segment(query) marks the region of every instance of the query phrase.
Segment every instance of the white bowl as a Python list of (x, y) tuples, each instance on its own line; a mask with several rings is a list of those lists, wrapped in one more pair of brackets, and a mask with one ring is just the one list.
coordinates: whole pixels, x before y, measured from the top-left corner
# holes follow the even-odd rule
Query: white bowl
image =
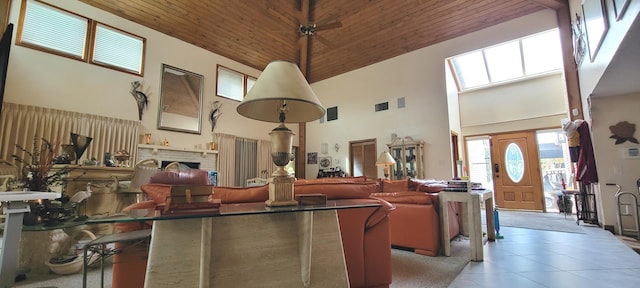
[[(77, 273), (81, 271), (83, 266), (83, 255), (79, 255), (77, 258), (70, 262), (58, 264), (50, 263), (48, 260), (45, 264), (50, 268), (50, 270), (56, 274), (63, 275), (73, 274)], [(88, 265), (93, 264), (100, 256), (96, 253), (91, 252), (87, 255), (88, 259)]]

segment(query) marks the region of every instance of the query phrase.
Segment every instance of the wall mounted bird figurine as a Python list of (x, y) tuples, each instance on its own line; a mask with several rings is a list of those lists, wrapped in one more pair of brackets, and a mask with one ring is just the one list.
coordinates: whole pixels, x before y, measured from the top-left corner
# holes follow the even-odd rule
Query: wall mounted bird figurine
[(142, 82), (139, 81), (135, 81), (131, 83), (132, 87), (130, 92), (136, 101), (137, 103), (139, 116), (139, 120), (142, 120), (142, 117), (144, 109), (148, 108), (148, 105), (149, 101), (147, 95), (143, 92), (142, 91)]
[(211, 123), (211, 131), (213, 132), (216, 126), (218, 118), (220, 117), (222, 113), (221, 108), (222, 104), (218, 101), (215, 101), (211, 103), (211, 110), (209, 116), (209, 120)]

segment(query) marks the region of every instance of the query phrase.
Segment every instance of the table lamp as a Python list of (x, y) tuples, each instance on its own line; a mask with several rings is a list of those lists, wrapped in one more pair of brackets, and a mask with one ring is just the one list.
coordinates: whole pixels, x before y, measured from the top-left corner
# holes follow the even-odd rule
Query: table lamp
[(388, 180), (390, 166), (392, 166), (396, 164), (396, 162), (389, 152), (387, 151), (383, 151), (379, 156), (376, 162), (377, 167), (378, 166), (383, 166), (383, 172), (386, 180), (387, 178)]
[(295, 63), (283, 61), (274, 61), (269, 63), (256, 82), (236, 109), (239, 114), (252, 119), (269, 122), (279, 123), (281, 124), (270, 132), (271, 140), (271, 157), (277, 168), (269, 180), (269, 199), (265, 202), (267, 206), (284, 206), (297, 205), (294, 195), (294, 176), (289, 174), (284, 168), (291, 160), (292, 156), (293, 132), (286, 127), (284, 123), (299, 123), (317, 120), (325, 114), (325, 110), (322, 106), (303, 75)]

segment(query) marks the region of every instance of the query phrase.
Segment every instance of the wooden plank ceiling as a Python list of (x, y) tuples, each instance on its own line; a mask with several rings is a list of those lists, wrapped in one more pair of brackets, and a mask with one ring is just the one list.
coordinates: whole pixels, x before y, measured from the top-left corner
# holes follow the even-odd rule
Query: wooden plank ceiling
[[(88, 4), (247, 65), (262, 70), (271, 60), (285, 60), (295, 62), (307, 67), (307, 78), (312, 83), (481, 29), (547, 8), (558, 8), (567, 4), (565, 0), (356, 0), (159, 0), (79, 0)], [(300, 31), (301, 24), (317, 24), (319, 28), (324, 25), (336, 27), (338, 21), (342, 27), (317, 31), (311, 36), (304, 36)], [(307, 15), (303, 15), (305, 1), (310, 1)], [(300, 57), (301, 51), (307, 51), (306, 57)]]

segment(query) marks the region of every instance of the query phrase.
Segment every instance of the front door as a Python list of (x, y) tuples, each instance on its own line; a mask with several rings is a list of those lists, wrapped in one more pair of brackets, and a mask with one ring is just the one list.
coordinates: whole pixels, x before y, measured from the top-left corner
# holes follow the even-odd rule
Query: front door
[(493, 172), (494, 190), (494, 194), (496, 205), (501, 208), (510, 209), (542, 211), (544, 201), (540, 175), (538, 151), (536, 143), (535, 131), (523, 132), (493, 135), (491, 139), (491, 155)]

